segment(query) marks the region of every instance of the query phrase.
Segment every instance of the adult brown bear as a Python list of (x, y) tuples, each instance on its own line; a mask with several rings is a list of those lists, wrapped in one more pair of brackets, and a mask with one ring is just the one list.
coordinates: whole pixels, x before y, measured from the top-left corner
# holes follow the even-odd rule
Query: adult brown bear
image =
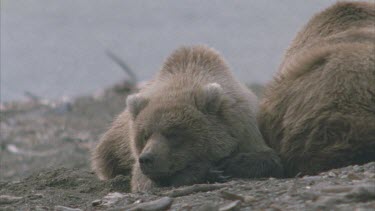
[(119, 174), (128, 174), (132, 171), (132, 191), (146, 191), (153, 187), (190, 185), (195, 183), (214, 182), (221, 179), (220, 170), (225, 176), (250, 178), (255, 177), (282, 177), (282, 168), (280, 160), (274, 151), (266, 145), (257, 126), (256, 120), (257, 102), (255, 95), (237, 81), (232, 75), (226, 63), (216, 51), (203, 46), (184, 47), (177, 50), (167, 59), (160, 71), (152, 81), (138, 93), (128, 97), (126, 110), (114, 121), (111, 129), (104, 135), (93, 154), (92, 161), (93, 168), (101, 179), (106, 179), (114, 177)]
[(278, 152), (282, 160), (287, 176), (293, 176), (299, 173), (306, 174), (315, 174), (325, 170), (353, 164), (361, 164), (375, 160), (375, 4), (367, 2), (339, 2), (313, 17), (298, 34), (287, 51), (283, 62), (273, 81), (267, 86), (264, 99), (262, 100), (258, 117), (259, 126), (267, 144)]

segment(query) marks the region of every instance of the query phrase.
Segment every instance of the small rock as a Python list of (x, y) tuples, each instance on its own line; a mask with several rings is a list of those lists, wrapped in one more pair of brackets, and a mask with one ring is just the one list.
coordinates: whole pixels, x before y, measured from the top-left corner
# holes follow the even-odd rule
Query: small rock
[(143, 202), (143, 200), (141, 199), (136, 200), (133, 204), (139, 204)]
[(240, 210), (241, 202), (240, 200), (236, 200), (238, 201), (234, 201), (226, 205), (223, 205), (225, 206), (219, 208), (219, 211), (235, 211)]
[(268, 178), (268, 180), (272, 181), (277, 179), (273, 177), (269, 177), (271, 178)]
[(73, 208), (62, 206), (55, 206), (54, 209), (54, 211), (84, 211), (81, 209), (77, 208)]
[(237, 194), (225, 191), (221, 191), (220, 193), (222, 198), (230, 200), (240, 200), (241, 202), (248, 203), (252, 202), (256, 200), (253, 196), (244, 196)]
[(244, 196), (244, 202), (247, 203), (248, 203), (256, 201), (256, 198), (252, 196)]
[(92, 206), (97, 206), (101, 204), (102, 202), (103, 201), (99, 199), (95, 199), (97, 200), (92, 201)]
[(7, 195), (0, 195), (0, 205), (7, 204), (9, 204), (17, 202), (23, 199), (23, 197), (19, 197)]
[(164, 197), (157, 200), (152, 201), (148, 202), (141, 203), (129, 209), (131, 211), (161, 211), (169, 209), (171, 207), (173, 200), (172, 198), (168, 197)]
[(345, 175), (345, 174), (339, 177), (342, 179), (344, 179), (348, 178), (348, 175)]
[(331, 171), (331, 172), (328, 173), (328, 176), (331, 177), (336, 177), (337, 175), (335, 173)]
[(103, 197), (101, 205), (103, 206), (107, 206), (109, 207), (115, 204), (121, 199), (125, 197), (126, 196), (122, 194), (117, 192), (111, 192), (113, 193), (109, 193), (104, 197)]
[(243, 202), (245, 201), (245, 198), (242, 196), (238, 194), (232, 193), (225, 191), (221, 191), (220, 194), (222, 198), (230, 200), (239, 200)]

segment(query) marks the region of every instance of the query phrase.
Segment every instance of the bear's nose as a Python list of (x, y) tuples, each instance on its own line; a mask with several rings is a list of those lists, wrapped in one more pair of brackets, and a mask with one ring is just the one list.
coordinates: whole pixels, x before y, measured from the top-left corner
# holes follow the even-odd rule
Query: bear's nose
[(146, 154), (142, 154), (139, 158), (139, 163), (142, 165), (151, 166), (153, 164), (154, 160), (154, 156), (150, 153), (144, 153)]

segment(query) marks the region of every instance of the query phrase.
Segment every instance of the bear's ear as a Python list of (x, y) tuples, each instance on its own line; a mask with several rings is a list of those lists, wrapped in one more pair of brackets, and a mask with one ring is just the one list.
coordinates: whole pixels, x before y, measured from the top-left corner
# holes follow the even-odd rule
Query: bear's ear
[(220, 108), (224, 95), (223, 89), (222, 88), (220, 84), (216, 83), (210, 83), (206, 85), (200, 90), (198, 92), (195, 96), (195, 101), (198, 108), (200, 110), (203, 112), (213, 113), (217, 112)]
[(148, 103), (148, 99), (147, 99), (139, 94), (132, 94), (134, 95), (129, 95), (126, 100), (126, 105), (133, 119), (135, 119), (138, 114), (139, 114), (141, 110), (145, 108)]

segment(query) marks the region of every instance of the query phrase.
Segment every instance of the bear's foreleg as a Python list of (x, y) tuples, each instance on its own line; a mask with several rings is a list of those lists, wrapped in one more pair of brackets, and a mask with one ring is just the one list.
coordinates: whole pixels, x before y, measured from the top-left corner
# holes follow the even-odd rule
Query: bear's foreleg
[(274, 151), (267, 151), (265, 152), (258, 152), (240, 153), (230, 158), (227, 158), (224, 162), (220, 164), (219, 169), (223, 170), (223, 175), (232, 177), (237, 178), (251, 178), (274, 177), (279, 178), (284, 176), (283, 167), (280, 159)]

